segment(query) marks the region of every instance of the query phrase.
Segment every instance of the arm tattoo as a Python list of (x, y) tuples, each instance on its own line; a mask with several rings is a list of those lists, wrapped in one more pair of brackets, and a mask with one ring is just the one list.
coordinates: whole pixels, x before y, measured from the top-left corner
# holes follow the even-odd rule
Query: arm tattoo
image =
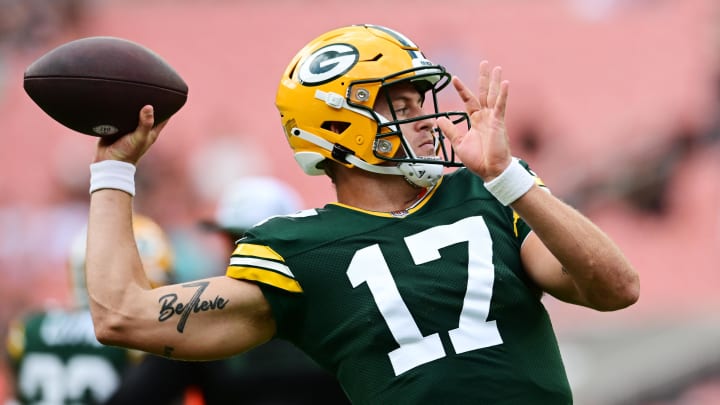
[(170, 346), (165, 346), (163, 353), (163, 357), (164, 356), (168, 358), (172, 358), (172, 353), (174, 350), (174, 348)]
[(177, 326), (178, 333), (183, 333), (186, 324), (191, 313), (196, 313), (201, 311), (220, 310), (224, 308), (229, 301), (222, 297), (218, 296), (211, 300), (201, 300), (201, 296), (210, 283), (206, 281), (191, 283), (182, 285), (187, 288), (198, 287), (188, 303), (177, 302), (178, 298), (177, 294), (172, 293), (161, 296), (158, 301), (161, 305), (160, 311), (158, 319), (161, 323), (176, 315), (180, 316)]

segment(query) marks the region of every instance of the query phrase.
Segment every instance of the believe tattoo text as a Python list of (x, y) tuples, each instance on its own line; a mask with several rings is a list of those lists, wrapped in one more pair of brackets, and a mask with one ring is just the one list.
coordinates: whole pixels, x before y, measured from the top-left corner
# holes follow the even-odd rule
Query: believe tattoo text
[(201, 300), (201, 295), (210, 283), (203, 281), (183, 285), (183, 287), (199, 287), (188, 303), (177, 302), (178, 298), (177, 294), (173, 293), (167, 294), (160, 297), (161, 308), (158, 320), (161, 322), (165, 321), (176, 315), (180, 315), (177, 327), (178, 332), (183, 333), (186, 323), (191, 312), (196, 313), (202, 311), (206, 311), (223, 309), (229, 301), (221, 297), (217, 296), (211, 300)]

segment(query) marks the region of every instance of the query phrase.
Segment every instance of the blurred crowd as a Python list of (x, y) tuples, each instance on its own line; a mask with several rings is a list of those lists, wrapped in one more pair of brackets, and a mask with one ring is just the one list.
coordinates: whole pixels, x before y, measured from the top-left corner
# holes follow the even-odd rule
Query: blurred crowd
[[(521, 3), (534, 10), (525, 12), (522, 5), (498, 5), (504, 2), (481, 2), (477, 7), (490, 7), (505, 25), (496, 29), (517, 47), (504, 52), (521, 52), (525, 57), (506, 69), (513, 87), (509, 125), (515, 154), (530, 162), (554, 192), (595, 220), (616, 238), (640, 270), (643, 289), (639, 313), (629, 323), (686, 309), (716, 312), (720, 300), (715, 298), (720, 280), (720, 75), (720, 7), (711, 0), (694, 0), (686, 2), (557, 0), (544, 7)], [(190, 102), (163, 134), (167, 139), (142, 162), (135, 208), (152, 217), (167, 229), (176, 251), (179, 278), (192, 278), (223, 269), (226, 258), (225, 245), (197, 227), (210, 213), (224, 183), (238, 177), (262, 174), (278, 176), (298, 186), (308, 206), (330, 198), (332, 191), (296, 172), (272, 105), (278, 71), (297, 44), (260, 47), (261, 36), (241, 35), (236, 40), (188, 39), (184, 44), (162, 30), (160, 20), (183, 21), (165, 29), (176, 34), (186, 31), (193, 18), (221, 21), (192, 29), (227, 38), (221, 28), (275, 17), (272, 6), (254, 2), (234, 6), (224, 2), (208, 2), (219, 11), (198, 11), (203, 7), (188, 2), (174, 8), (173, 2), (148, 3), (81, 0), (0, 0), (0, 119), (5, 128), (0, 134), (5, 150), (0, 153), (0, 263), (0, 335), (5, 336), (9, 319), (26, 310), (67, 303), (68, 293), (64, 269), (69, 237), (83, 227), (87, 216), (88, 165), (93, 141), (59, 129), (27, 100), (18, 84), (23, 66), (46, 51), (71, 38), (94, 35), (125, 36), (161, 49), (189, 80)], [(563, 52), (576, 52), (577, 66), (547, 66), (546, 71), (572, 70), (576, 76), (563, 78), (567, 83), (534, 84), (533, 63), (549, 56), (531, 49), (516, 49), (539, 28), (511, 24), (523, 13), (546, 16), (547, 38), (561, 40), (559, 25), (565, 23), (568, 30), (608, 36), (607, 47), (634, 37), (615, 38), (615, 27), (634, 27), (639, 37), (646, 30), (676, 30), (671, 37), (690, 36), (685, 43), (639, 44), (629, 52), (639, 59), (655, 55), (648, 45), (667, 46), (654, 61), (645, 65), (609, 59), (590, 73), (580, 60), (603, 52), (581, 45)], [(456, 55), (474, 52), (501, 58), (506, 54), (485, 44), (469, 51), (468, 43), (446, 44), (465, 32), (441, 26), (425, 39), (452, 71), (474, 78), (466, 66), (475, 59)], [(697, 377), (699, 389), (678, 387), (673, 393), (646, 395), (655, 404), (681, 404), (684, 395), (709, 395), (720, 404), (720, 364)], [(581, 83), (593, 84), (604, 72), (619, 80), (614, 94), (578, 92), (570, 102), (545, 93), (548, 89), (568, 87)], [(219, 78), (205, 87), (202, 83), (219, 66), (228, 69), (273, 69), (259, 78), (235, 76), (245, 88), (239, 94)], [(616, 89), (640, 89), (630, 83), (670, 72), (686, 76), (666, 76), (667, 86), (656, 86), (651, 94), (622, 93)], [(559, 327), (576, 321), (575, 313), (555, 313)], [(332, 16), (342, 9), (342, 2), (318, 1)], [(326, 22), (312, 34), (345, 22)], [(645, 104), (655, 101), (661, 112), (648, 111)], [(573, 167), (557, 167), (556, 160), (570, 162)], [(212, 41), (216, 53), (202, 53)], [(215, 135), (200, 137), (194, 134), (211, 130)], [(132, 7), (147, 7), (148, 12), (140, 13)], [(288, 8), (296, 2), (277, 1)], [(432, 21), (420, 21), (417, 26), (432, 25)]]
[(59, 35), (71, 30), (80, 30), (88, 7), (88, 0), (1, 0), (0, 8), (0, 51), (26, 52), (31, 49), (45, 46)]

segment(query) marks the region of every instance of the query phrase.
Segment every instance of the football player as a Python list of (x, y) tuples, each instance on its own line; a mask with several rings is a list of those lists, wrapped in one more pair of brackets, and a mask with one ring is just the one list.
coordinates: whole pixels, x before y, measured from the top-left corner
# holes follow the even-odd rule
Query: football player
[[(231, 256), (226, 275), (151, 290), (143, 286), (141, 261), (129, 246), (135, 165), (157, 138), (166, 123), (154, 123), (152, 106), (141, 109), (138, 129), (114, 141), (99, 142), (91, 169), (88, 280), (95, 331), (101, 341), (177, 358), (200, 359), (223, 357), (242, 352), (275, 338), (289, 340), (326, 369), (334, 373), (351, 401), (358, 404), (474, 403), (511, 404), (570, 404), (573, 399), (552, 325), (541, 299), (544, 292), (569, 303), (603, 311), (619, 310), (635, 303), (639, 294), (639, 275), (614, 242), (587, 218), (548, 192), (526, 163), (512, 156), (504, 121), (509, 86), (500, 67), (491, 68), (486, 61), (479, 65), (478, 91), (473, 92), (441, 66), (431, 62), (411, 40), (393, 29), (372, 25), (357, 25), (332, 30), (313, 40), (294, 57), (281, 77), (276, 99), (284, 133), (298, 163), (307, 174), (330, 176), (339, 201), (297, 214), (272, 218), (245, 232)], [(463, 113), (439, 110), (438, 92), (453, 87), (465, 107)]]

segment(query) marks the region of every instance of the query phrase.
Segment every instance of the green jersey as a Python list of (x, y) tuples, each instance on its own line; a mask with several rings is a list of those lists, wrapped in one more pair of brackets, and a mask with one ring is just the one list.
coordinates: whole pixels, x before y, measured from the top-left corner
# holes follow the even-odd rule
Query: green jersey
[(102, 345), (96, 340), (89, 310), (82, 309), (74, 311), (54, 310), (32, 314), (12, 324), (7, 341), (7, 347), (11, 365), (15, 379), (15, 392), (17, 401), (22, 404), (99, 404), (111, 396), (121, 382), (122, 374), (133, 359), (128, 350)]
[(272, 308), (280, 338), (288, 339), (336, 376), (354, 404), (569, 404), (573, 400), (549, 316), (541, 302), (541, 292), (523, 270), (519, 248), (531, 229), (508, 207), (502, 206), (484, 187), (482, 180), (464, 168), (447, 175), (414, 206), (405, 211), (393, 213), (369, 212), (335, 203), (287, 217), (273, 217), (249, 231), (239, 242), (226, 273), (233, 278), (258, 281)]

